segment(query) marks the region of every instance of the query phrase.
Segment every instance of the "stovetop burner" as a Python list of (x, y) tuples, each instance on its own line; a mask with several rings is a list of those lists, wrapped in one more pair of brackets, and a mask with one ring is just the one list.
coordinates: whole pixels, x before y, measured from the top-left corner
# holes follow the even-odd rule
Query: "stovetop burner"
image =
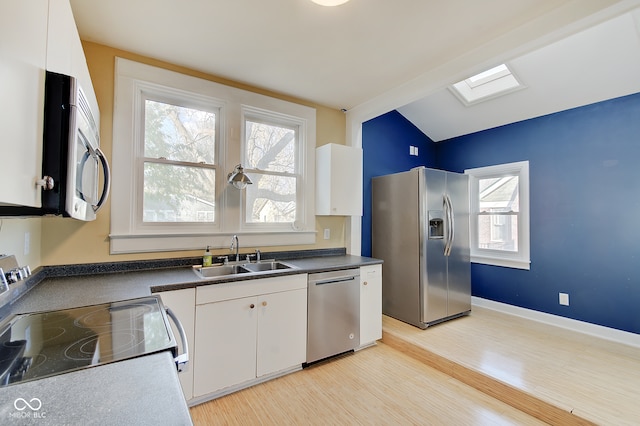
[(167, 321), (164, 309), (158, 297), (152, 296), (143, 298), (105, 304), (94, 305), (62, 310), (19, 315), (0, 325), (0, 387), (28, 380), (32, 380), (88, 367), (167, 350), (172, 350), (176, 356), (176, 342)]

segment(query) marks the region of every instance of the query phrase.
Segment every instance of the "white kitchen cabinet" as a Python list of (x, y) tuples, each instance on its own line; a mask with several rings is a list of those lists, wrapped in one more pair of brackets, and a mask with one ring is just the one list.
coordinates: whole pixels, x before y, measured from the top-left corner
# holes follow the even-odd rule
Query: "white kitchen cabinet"
[(0, 1), (0, 156), (3, 160), (0, 169), (0, 205), (15, 205), (37, 207), (41, 207), (41, 191), (36, 185), (36, 181), (41, 178), (44, 90), (46, 55), (48, 0), (13, 1), (4, 0)]
[(316, 215), (362, 216), (362, 150), (358, 148), (335, 144), (327, 144), (316, 148)]
[[(0, 170), (0, 181), (8, 183), (0, 186), (0, 206), (18, 206), (41, 207), (41, 189), (35, 183), (42, 178), (42, 157), (44, 110), (45, 70), (71, 75), (78, 78), (94, 112), (99, 110), (81, 43), (70, 6), (69, 0), (38, 0), (20, 1), (0, 0), (0, 86), (0, 158), (4, 159)], [(93, 117), (99, 126), (99, 115)]]
[(301, 365), (306, 359), (307, 307), (307, 290), (305, 281), (304, 288), (283, 292), (263, 295), (258, 298), (258, 322), (256, 376), (260, 377), (283, 370), (295, 365)]
[(223, 394), (225, 389), (235, 389), (258, 381), (263, 377), (300, 368), (306, 357), (306, 334), (307, 274), (299, 274), (198, 287), (196, 295), (196, 317), (194, 379), (194, 397)]
[[(193, 396), (193, 383), (195, 335), (195, 288), (188, 288), (184, 289), (176, 290), (158, 293), (164, 305), (172, 310), (177, 316), (184, 328), (189, 348), (189, 361), (184, 370), (178, 374), (184, 395), (186, 400), (190, 400)], [(171, 325), (173, 333), (179, 344), (179, 354), (184, 352), (179, 332), (173, 323)]]
[[(46, 70), (72, 76), (78, 79), (80, 86), (83, 90), (89, 102), (92, 111), (99, 111), (85, 56), (69, 0), (49, 0), (49, 9)], [(99, 120), (95, 123), (99, 128)], [(93, 119), (98, 120), (99, 116)]]
[(369, 265), (360, 267), (360, 346), (367, 346), (382, 338), (382, 265), (378, 264), (376, 265)]

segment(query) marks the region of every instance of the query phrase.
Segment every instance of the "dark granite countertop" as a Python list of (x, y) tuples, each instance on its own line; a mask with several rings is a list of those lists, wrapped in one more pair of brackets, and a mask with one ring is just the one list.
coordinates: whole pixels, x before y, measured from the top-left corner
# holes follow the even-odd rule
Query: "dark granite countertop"
[(381, 260), (366, 257), (345, 255), (311, 257), (285, 260), (285, 262), (292, 265), (295, 269), (271, 271), (262, 273), (233, 275), (224, 277), (203, 279), (196, 275), (191, 266), (160, 267), (155, 269), (113, 272), (90, 273), (83, 275), (47, 277), (10, 306), (10, 314), (14, 314), (50, 310), (65, 309), (80, 306), (104, 303), (147, 296), (153, 293), (192, 287), (282, 275), (319, 272), (358, 267), (371, 264), (381, 264)]
[[(175, 365), (169, 352), (162, 353), (99, 366), (21, 384), (0, 388), (0, 423), (15, 424), (142, 424), (191, 424), (188, 409), (178, 381)], [(344, 251), (320, 251), (320, 256), (291, 254), (274, 256), (267, 254), (262, 259), (276, 258), (292, 265), (294, 269), (208, 279), (199, 278), (191, 267), (200, 259), (177, 259), (166, 261), (132, 262), (54, 267), (38, 272), (40, 274), (12, 291), (18, 298), (0, 308), (0, 321), (11, 315), (31, 312), (63, 309), (148, 296), (153, 293), (219, 283), (293, 274), (319, 272), (360, 267), (366, 265), (381, 264), (382, 260), (344, 254)], [(28, 401), (37, 397), (43, 406), (38, 410), (17, 410), (13, 404), (19, 397)]]
[(61, 425), (66, 424), (91, 425), (192, 425), (189, 411), (182, 392), (171, 353), (166, 351), (159, 353), (85, 369), (16, 385), (0, 388), (0, 423), (7, 425)]

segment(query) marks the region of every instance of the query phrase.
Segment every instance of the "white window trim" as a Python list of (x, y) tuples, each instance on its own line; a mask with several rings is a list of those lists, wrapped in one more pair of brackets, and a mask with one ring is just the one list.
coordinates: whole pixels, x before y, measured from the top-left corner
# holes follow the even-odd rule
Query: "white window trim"
[[(530, 234), (529, 181), (529, 161), (517, 162), (465, 170), (465, 174), (469, 175), (470, 213), (470, 235), (471, 261), (476, 263), (530, 270)], [(518, 252), (514, 253), (488, 249), (482, 249), (478, 247), (477, 215), (479, 211), (478, 186), (479, 179), (494, 177), (506, 176), (509, 175), (519, 175), (519, 204), (520, 212), (518, 216)]]
[[(193, 250), (209, 246), (217, 248), (229, 247), (231, 235), (238, 234), (241, 246), (257, 247), (314, 244), (316, 240), (315, 219), (315, 164), (316, 110), (309, 107), (216, 83), (202, 79), (116, 57), (113, 129), (110, 252), (114, 254), (121, 253)], [(216, 224), (178, 227), (136, 226), (134, 217), (137, 200), (141, 196), (135, 188), (137, 137), (134, 122), (138, 113), (135, 109), (136, 99), (145, 85), (149, 87), (160, 87), (168, 93), (186, 93), (197, 94), (204, 100), (213, 101), (219, 109), (219, 149), (216, 155), (216, 166), (221, 171), (216, 178), (216, 201), (219, 207), (216, 212)], [(304, 197), (302, 213), (290, 229), (280, 229), (265, 227), (243, 228), (243, 192), (227, 184), (226, 176), (242, 158), (241, 145), (243, 108), (252, 108), (294, 118), (302, 124), (300, 133), (304, 132), (304, 154), (301, 165), (303, 184), (300, 195)]]
[[(268, 122), (297, 128), (298, 138), (299, 139), (297, 156), (300, 167), (297, 171), (296, 175), (300, 177), (296, 190), (297, 218), (293, 224), (281, 224), (275, 223), (270, 225), (271, 231), (276, 231), (293, 226), (294, 230), (301, 228), (301, 222), (298, 218), (304, 218), (308, 210), (308, 205), (304, 201), (304, 197), (306, 196), (304, 183), (306, 180), (307, 170), (307, 166), (303, 159), (308, 157), (310, 149), (314, 152), (314, 162), (315, 160), (315, 149), (308, 147), (306, 141), (307, 135), (306, 128), (307, 124), (305, 120), (293, 116), (277, 113), (243, 105), (242, 110), (242, 145), (244, 150), (246, 139), (245, 131), (246, 127), (245, 120), (264, 120)], [(257, 223), (248, 223), (246, 220), (246, 213), (243, 211), (241, 226), (243, 230), (249, 230), (257, 228), (267, 229), (267, 226)], [(247, 162), (244, 162), (245, 172), (252, 173)], [(246, 207), (246, 202), (242, 204)], [(246, 192), (241, 193), (245, 196)], [(311, 212), (312, 217), (315, 213)], [(315, 210), (315, 201), (314, 203), (314, 212)]]

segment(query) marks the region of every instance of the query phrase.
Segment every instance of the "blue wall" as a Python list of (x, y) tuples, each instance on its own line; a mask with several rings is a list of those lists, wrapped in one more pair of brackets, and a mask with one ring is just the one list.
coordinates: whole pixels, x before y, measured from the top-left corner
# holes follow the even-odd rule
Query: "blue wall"
[[(362, 233), (362, 256), (371, 256), (371, 177), (405, 171), (418, 166), (435, 167), (435, 147), (432, 140), (396, 111), (393, 111), (364, 123), (362, 127), (363, 167), (363, 202)], [(410, 146), (418, 147), (418, 156), (410, 156)]]
[[(475, 296), (640, 334), (640, 202), (640, 93), (432, 144), (435, 156), (434, 166), (442, 169), (461, 172), (468, 168), (525, 160), (530, 162), (531, 267), (530, 271), (476, 264), (472, 264), (472, 291)], [(558, 302), (558, 292), (570, 293), (570, 306), (561, 306)], [(364, 141), (365, 150), (372, 145)]]

